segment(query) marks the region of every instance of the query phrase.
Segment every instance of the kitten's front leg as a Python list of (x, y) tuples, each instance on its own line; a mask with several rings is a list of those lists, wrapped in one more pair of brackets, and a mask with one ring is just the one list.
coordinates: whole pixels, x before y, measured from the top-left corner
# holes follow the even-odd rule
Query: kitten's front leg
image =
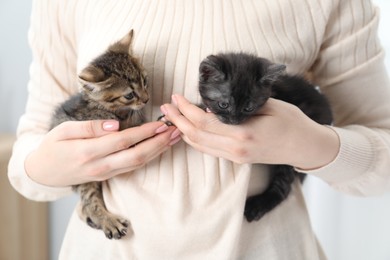
[(80, 207), (78, 212), (81, 219), (93, 228), (102, 229), (105, 234), (107, 238), (112, 239), (112, 238), (119, 239), (126, 235), (129, 224), (129, 221), (119, 216), (113, 214), (109, 212), (106, 208), (103, 197), (102, 190), (102, 182), (91, 182), (87, 183), (73, 186), (73, 189), (79, 193), (81, 197)]

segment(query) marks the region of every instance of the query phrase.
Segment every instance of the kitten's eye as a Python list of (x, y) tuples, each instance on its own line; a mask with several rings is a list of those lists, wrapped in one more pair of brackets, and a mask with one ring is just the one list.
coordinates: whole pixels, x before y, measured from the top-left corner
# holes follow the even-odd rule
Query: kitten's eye
[(130, 100), (134, 98), (134, 94), (132, 93), (130, 93), (124, 96), (127, 100)]
[(229, 103), (227, 102), (218, 102), (218, 106), (222, 109), (227, 109), (229, 107)]
[(143, 79), (143, 84), (144, 88), (146, 88), (148, 83), (148, 79), (149, 78), (145, 77)]

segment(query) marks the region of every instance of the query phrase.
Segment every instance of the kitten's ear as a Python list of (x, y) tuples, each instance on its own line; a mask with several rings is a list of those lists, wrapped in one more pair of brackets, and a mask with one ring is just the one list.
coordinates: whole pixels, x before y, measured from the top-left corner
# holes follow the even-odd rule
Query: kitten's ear
[(226, 76), (222, 69), (221, 65), (217, 56), (213, 55), (209, 55), (208, 57), (201, 62), (199, 69), (199, 81), (202, 82), (211, 81), (216, 82), (224, 80)]
[(109, 49), (110, 50), (114, 52), (125, 53), (132, 55), (132, 44), (134, 36), (134, 30), (132, 29), (129, 33), (125, 35), (122, 39), (115, 43), (110, 46)]
[(88, 66), (82, 70), (78, 77), (79, 82), (83, 88), (87, 91), (99, 91), (104, 88), (110, 85), (108, 81), (110, 80), (110, 78), (106, 76), (104, 72), (100, 69), (92, 65)]
[(275, 81), (282, 75), (285, 73), (286, 67), (284, 64), (272, 64), (267, 67), (267, 69), (265, 75), (261, 78), (261, 82), (266, 83), (271, 83)]

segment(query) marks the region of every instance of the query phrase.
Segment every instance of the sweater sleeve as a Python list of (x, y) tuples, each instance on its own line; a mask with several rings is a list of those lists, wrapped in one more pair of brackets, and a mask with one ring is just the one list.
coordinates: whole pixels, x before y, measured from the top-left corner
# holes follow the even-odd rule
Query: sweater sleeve
[(43, 137), (47, 132), (50, 119), (56, 105), (68, 97), (70, 93), (77, 91), (77, 85), (75, 84), (76, 72), (76, 57), (73, 39), (72, 37), (68, 37), (72, 23), (72, 17), (65, 1), (38, 0), (33, 1), (32, 12), (29, 34), (29, 44), (32, 50), (33, 60), (30, 69), (30, 79), (28, 85), (28, 97), (25, 114), (20, 119), (17, 131), (17, 140), (13, 148), (13, 152), (8, 169), (8, 174), (10, 182), (14, 188), (24, 196), (30, 199), (42, 201), (54, 200), (71, 193), (70, 187), (57, 188), (44, 186), (37, 183), (30, 179), (24, 169), (24, 162), (26, 158), (32, 151), (38, 147)]
[(341, 145), (338, 156), (328, 166), (305, 173), (317, 176), (327, 182), (336, 189), (345, 193), (364, 196), (380, 194), (390, 189), (390, 85), (384, 62), (384, 53), (380, 45), (377, 35), (377, 30), (379, 19), (379, 10), (372, 6), (370, 1), (360, 0), (350, 0), (348, 1), (339, 1), (339, 6), (333, 10), (329, 18), (328, 28), (324, 36), (321, 50), (313, 68), (314, 75), (324, 94), (329, 98), (334, 114), (334, 130), (338, 133)]

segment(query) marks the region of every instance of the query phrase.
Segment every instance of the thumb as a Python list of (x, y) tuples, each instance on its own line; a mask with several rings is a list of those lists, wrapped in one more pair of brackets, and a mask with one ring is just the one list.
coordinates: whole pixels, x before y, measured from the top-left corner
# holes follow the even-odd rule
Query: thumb
[(55, 135), (55, 139), (59, 140), (78, 139), (84, 139), (100, 137), (119, 130), (119, 122), (115, 120), (92, 120), (88, 121), (68, 121), (61, 124), (54, 128), (49, 134)]

